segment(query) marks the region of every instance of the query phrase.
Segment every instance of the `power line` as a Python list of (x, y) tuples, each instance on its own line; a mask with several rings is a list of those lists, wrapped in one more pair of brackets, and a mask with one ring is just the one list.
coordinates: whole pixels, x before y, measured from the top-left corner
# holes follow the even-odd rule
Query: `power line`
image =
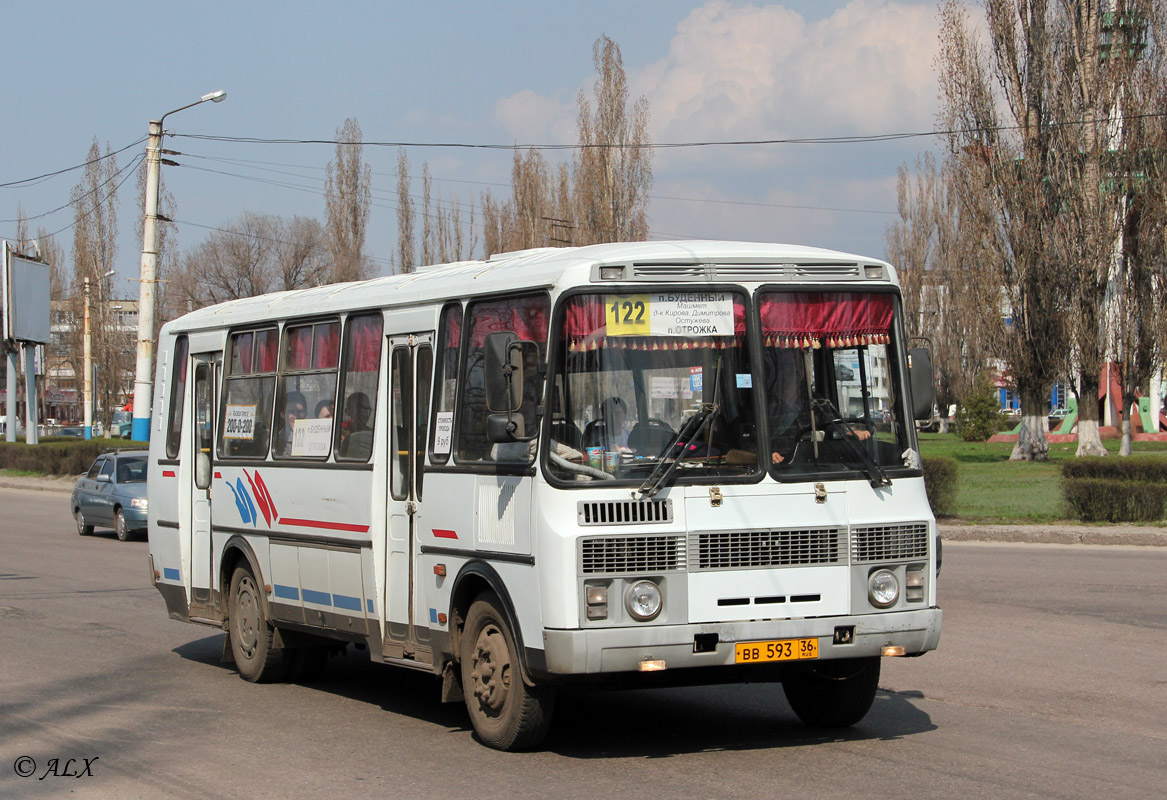
[(4, 183), (0, 183), (0, 188), (7, 188), (36, 185), (45, 180), (74, 170), (83, 168), (119, 154), (142, 143), (147, 139), (143, 137), (119, 149), (83, 163), (33, 177)]

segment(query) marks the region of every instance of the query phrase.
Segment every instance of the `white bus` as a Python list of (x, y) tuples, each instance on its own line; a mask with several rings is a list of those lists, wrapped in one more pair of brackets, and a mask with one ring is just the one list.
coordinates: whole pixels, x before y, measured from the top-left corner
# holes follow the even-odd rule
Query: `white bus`
[(758, 681), (780, 682), (797, 716), (813, 726), (849, 726), (865, 716), (876, 693), (881, 656), (918, 656), (938, 646), (942, 615), (935, 596), (940, 541), (925, 492), (913, 421), (932, 407), (928, 351), (907, 350), (896, 271), (880, 260), (803, 247), (727, 242), (647, 242), (522, 251), (365, 281), (246, 298), (195, 311), (165, 325), (160, 333), (150, 454), (149, 540), (152, 577), (172, 617), (223, 629), (226, 653), (246, 681), (301, 680), (318, 673), (329, 655), (352, 643), (380, 662), (432, 673), (442, 701), (464, 700), (479, 740), (500, 750), (533, 747), (548, 731), (557, 687), (572, 682), (641, 686)]

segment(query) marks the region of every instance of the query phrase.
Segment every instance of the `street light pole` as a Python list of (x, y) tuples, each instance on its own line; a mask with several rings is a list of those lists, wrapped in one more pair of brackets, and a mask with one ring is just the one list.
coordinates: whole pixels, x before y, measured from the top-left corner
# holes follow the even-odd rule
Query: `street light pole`
[(153, 337), (157, 267), (157, 218), (163, 122), (169, 115), (208, 101), (221, 102), (226, 96), (226, 91), (220, 90), (205, 95), (196, 101), (168, 112), (159, 119), (150, 121), (146, 151), (147, 172), (142, 253), (140, 271), (140, 290), (138, 308), (138, 338), (133, 409), (132, 438), (138, 441), (147, 441), (150, 437), (150, 424), (153, 387), (152, 373), (153, 363)]

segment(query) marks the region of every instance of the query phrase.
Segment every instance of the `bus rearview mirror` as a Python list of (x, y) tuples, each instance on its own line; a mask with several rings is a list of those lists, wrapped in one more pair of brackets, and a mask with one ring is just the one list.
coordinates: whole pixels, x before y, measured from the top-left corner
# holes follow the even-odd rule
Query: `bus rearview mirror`
[(495, 413), (512, 413), (520, 409), (523, 393), (523, 351), (518, 338), (514, 332), (507, 331), (489, 334), (485, 341), (484, 362), (486, 399), (488, 411)]
[(934, 376), (930, 351), (926, 348), (911, 348), (909, 352), (909, 379), (912, 395), (914, 420), (927, 420), (931, 418), (934, 401)]

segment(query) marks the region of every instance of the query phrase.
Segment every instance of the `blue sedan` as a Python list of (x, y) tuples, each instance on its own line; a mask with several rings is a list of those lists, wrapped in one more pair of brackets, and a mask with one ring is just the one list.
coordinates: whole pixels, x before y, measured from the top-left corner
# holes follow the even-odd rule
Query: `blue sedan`
[(71, 509), (76, 521), (77, 532), (83, 536), (91, 534), (96, 526), (113, 527), (120, 541), (125, 541), (147, 529), (147, 504), (146, 481), (148, 450), (135, 450), (105, 453), (99, 456), (88, 471), (77, 480), (71, 496)]

